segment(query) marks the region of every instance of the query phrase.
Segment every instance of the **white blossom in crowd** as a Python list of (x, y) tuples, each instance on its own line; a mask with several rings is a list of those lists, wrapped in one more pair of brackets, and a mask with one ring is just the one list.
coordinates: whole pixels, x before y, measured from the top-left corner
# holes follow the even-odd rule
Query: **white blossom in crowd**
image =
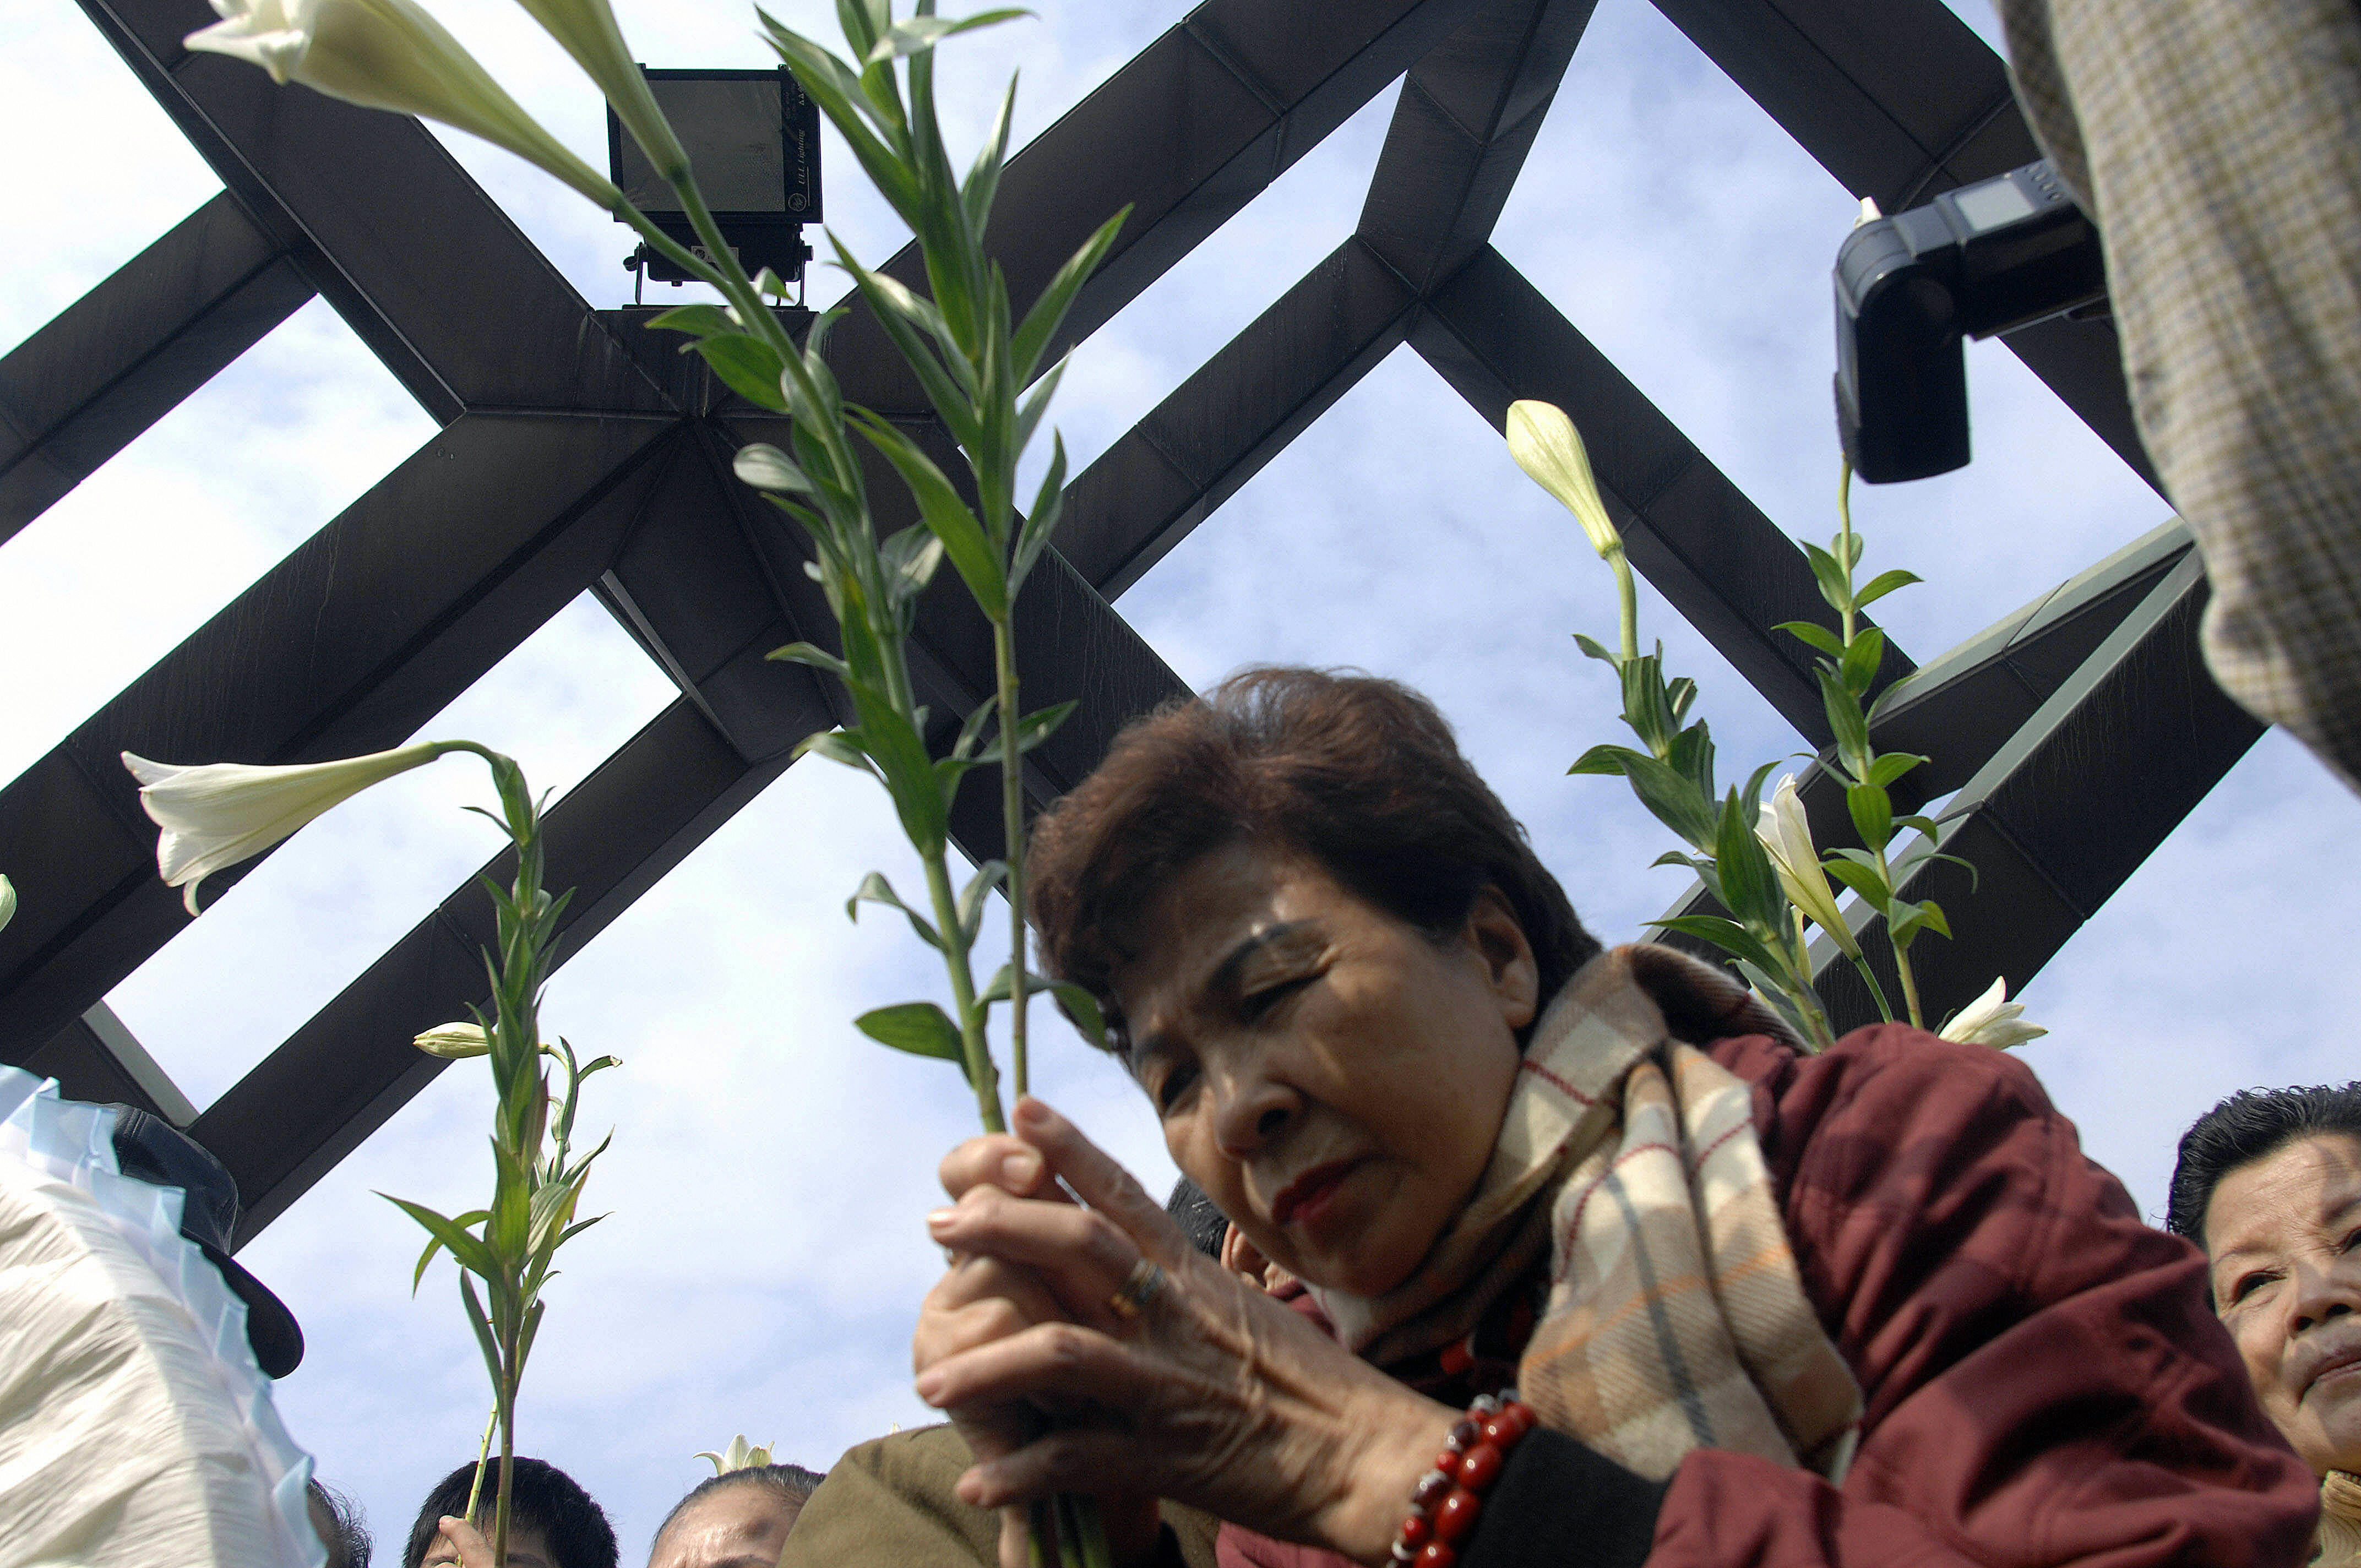
[(1957, 1043), (1986, 1045), (1999, 1048), (2007, 1048), (2047, 1035), (2048, 1029), (2022, 1022), (2023, 1004), (2006, 1002), (2006, 981), (1997, 977), (1988, 990), (1942, 1027), (1939, 1037)]

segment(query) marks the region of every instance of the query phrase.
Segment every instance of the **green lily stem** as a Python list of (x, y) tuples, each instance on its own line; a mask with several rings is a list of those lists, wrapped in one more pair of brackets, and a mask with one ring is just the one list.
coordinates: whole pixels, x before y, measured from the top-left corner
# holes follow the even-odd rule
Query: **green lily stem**
[(1619, 538), (1614, 545), (1601, 554), (1615, 574), (1618, 586), (1620, 652), (1623, 663), (1628, 663), (1639, 656), (1636, 586), (1626, 551)]
[(478, 1462), (463, 1516), (472, 1521), (477, 1518), (486, 1473), (489, 1468), (490, 1446), (498, 1426), (499, 1408), (497, 1399), (488, 1418), (479, 1447)]
[(1854, 602), (1852, 577), (1855, 551), (1850, 507), (1850, 490), (1853, 471), (1848, 455), (1840, 459), (1840, 477), (1839, 497), (1840, 556), (1846, 581), (1845, 601), (1841, 610), (1842, 643), (1849, 652), (1857, 636), (1857, 610)]
[(994, 623), (998, 717), (1003, 743), (1002, 765), (1005, 889), (1010, 913), (1011, 1055), (1015, 1094), (1021, 1100), (1029, 1091), (1026, 948), (1028, 935), (1025, 911), (1023, 763), (1017, 752), (1019, 686), (1015, 663), (1012, 600), (1006, 615)]
[(947, 967), (960, 1024), (963, 1053), (985, 1131), (995, 1134), (1006, 1132), (995, 1069), (984, 1036), (984, 1010), (977, 1003), (969, 955), (944, 851), (937, 849), (921, 856), (937, 924), (946, 942)]
[(506, 1370), (501, 1386), (500, 1402), (501, 1453), (493, 1541), (493, 1568), (506, 1568), (508, 1538), (511, 1521), (514, 1458), (513, 1422), (515, 1395), (518, 1379), (515, 1365), (516, 1339), (512, 1331), (503, 1335), (501, 1349)]
[[(1865, 956), (1850, 956), (1850, 960), (1872, 992), (1883, 1022), (1892, 1023), (1894, 1016), (1889, 1001)], [(1905, 986), (1909, 983), (1905, 971)]]

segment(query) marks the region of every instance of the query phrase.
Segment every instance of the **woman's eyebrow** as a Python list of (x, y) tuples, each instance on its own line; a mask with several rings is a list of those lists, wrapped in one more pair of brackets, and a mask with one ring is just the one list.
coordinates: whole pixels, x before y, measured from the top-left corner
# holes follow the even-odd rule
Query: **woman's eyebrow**
[(1273, 948), (1282, 946), (1311, 930), (1311, 921), (1295, 921), (1278, 924), (1255, 932), (1234, 948), (1208, 975), (1203, 989), (1209, 994), (1230, 994), (1239, 989), (1241, 975), (1250, 963)]

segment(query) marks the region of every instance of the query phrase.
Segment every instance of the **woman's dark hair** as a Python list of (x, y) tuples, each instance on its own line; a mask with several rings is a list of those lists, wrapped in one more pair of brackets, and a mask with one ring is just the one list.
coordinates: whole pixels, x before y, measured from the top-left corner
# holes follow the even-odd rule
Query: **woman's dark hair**
[[(570, 1475), (540, 1459), (514, 1458), (511, 1508), (511, 1530), (537, 1529), (549, 1547), (557, 1568), (617, 1568), (619, 1552), (614, 1531), (603, 1510)], [(420, 1568), (436, 1536), (441, 1517), (463, 1517), (478, 1467), (472, 1461), (452, 1471), (427, 1495), (411, 1531), (404, 1557), (404, 1568)], [(479, 1527), (487, 1530), (497, 1483), (497, 1461), (486, 1475), (484, 1492), (478, 1505)]]
[(2268, 1157), (2296, 1140), (2322, 1134), (2344, 1134), (2361, 1138), (2361, 1080), (2345, 1084), (2242, 1091), (2224, 1100), (2199, 1118), (2180, 1141), (2176, 1167), (2170, 1182), (2166, 1227), (2203, 1245), (2202, 1229), (2211, 1198), (2220, 1180), (2238, 1168)]
[(1167, 883), (1207, 853), (1244, 841), (1307, 854), (1348, 891), (1439, 939), (1459, 932), (1486, 886), (1499, 890), (1534, 951), (1544, 1001), (1598, 949), (1512, 817), (1460, 753), (1449, 726), (1427, 698), (1391, 680), (1301, 668), (1267, 667), (1237, 673), (1203, 697), (1172, 702), (1125, 729), (1095, 772), (1043, 815), (1027, 855), (1029, 910), (1049, 970), (1099, 998), (1119, 1036), (1110, 977), (1131, 954), (1135, 919)]
[(676, 1502), (655, 1530), (651, 1543), (658, 1542), (679, 1517), (693, 1505), (713, 1494), (742, 1486), (761, 1486), (792, 1501), (799, 1510), (824, 1480), (825, 1475), (794, 1464), (747, 1466), (719, 1474), (701, 1482)]
[(327, 1568), (369, 1568), (374, 1546), (358, 1506), (342, 1492), (330, 1488), (314, 1477), (307, 1483), (307, 1500), (312, 1523), (328, 1550)]

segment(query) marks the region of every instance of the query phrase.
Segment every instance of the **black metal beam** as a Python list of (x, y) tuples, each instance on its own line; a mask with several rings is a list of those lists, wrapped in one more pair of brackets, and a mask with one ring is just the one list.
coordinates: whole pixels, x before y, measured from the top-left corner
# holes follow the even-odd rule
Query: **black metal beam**
[(176, 1086), (103, 1001), (90, 1008), (18, 1065), (38, 1076), (57, 1079), (64, 1098), (99, 1103), (123, 1103), (146, 1111), (184, 1129), (195, 1121), (196, 1112)]
[(1501, 0), (1477, 16), (1419, 61), (1407, 77), (1356, 231), (1371, 250), (1422, 296), (1442, 283), (1487, 244), (1596, 5), (1596, 0)]
[(225, 193), (218, 194), (0, 359), (0, 543), (21, 529), (308, 301), (314, 291), (284, 254)]
[[(458, 1017), (485, 1000), (483, 947), (494, 938), (492, 911), (481, 885), (474, 876), (199, 1117), (191, 1132), (227, 1165), (239, 1182), (243, 1208), (238, 1241), (250, 1239), (447, 1065), (412, 1047), (412, 1035)], [(548, 883), (577, 890), (562, 918), (557, 961), (567, 959), (777, 775), (784, 759), (752, 764), (685, 699), (673, 704), (552, 808), (544, 823)], [(505, 882), (513, 872), (513, 854), (503, 854), (478, 873)], [(824, 707), (811, 707), (800, 716), (807, 729), (829, 723)]]
[[(1601, 494), (1624, 537), (1631, 562), (1796, 729), (1818, 746), (1830, 738), (1808, 647), (1773, 627), (1786, 620), (1829, 621), (1829, 613), (1802, 553), (1569, 322), (1496, 251), (1487, 246), (1436, 293), (1411, 333), (1411, 343), (1495, 428), (1504, 427), (1508, 404), (1521, 398), (1542, 399), (1563, 407), (1581, 430)], [(1880, 681), (1898, 680), (1915, 666), (1889, 641)]]
[[(1854, 195), (1873, 198), (1885, 213), (1898, 212), (1951, 188), (2000, 173), (2042, 156), (2015, 104), (2004, 62), (1939, 0), (1657, 0), (1658, 7)], [(2059, 321), (2012, 334), (2004, 341), (2151, 487), (2162, 490), (2137, 435), (2121, 371), (2121, 350), (2110, 321)]]
[[(1946, 652), (1901, 683), (1871, 732), (1877, 750), (1913, 752), (1931, 759), (1890, 788), (1897, 812), (1919, 812), (1927, 803), (1961, 788), (2019, 735), (2042, 706), (2068, 683), (2164, 578), (2191, 554), (2193, 543), (2185, 528), (2174, 521), (2161, 526)], [(1842, 787), (1825, 753), (1797, 773), (1798, 790), (1816, 843), (1825, 846), (1858, 844)], [(1667, 912), (1673, 915), (1725, 913), (1697, 882)], [(1710, 946), (1669, 933), (1658, 938), (1712, 957)]]
[(163, 761), (304, 762), (377, 750), (405, 739), (605, 570), (644, 498), (672, 423), (545, 416), (470, 417), (451, 425), (0, 792), (0, 856), (21, 892), (19, 915), (0, 933), (0, 1048), (11, 1059), (48, 1040), (175, 934), (189, 918), (154, 873), (155, 834), (116, 756), (124, 749)]
[[(1901, 889), (1904, 897), (1938, 901), (1955, 938), (1922, 938), (1911, 954), (1927, 1018), (1936, 1024), (1979, 995), (1997, 974), (2020, 991), (2242, 757), (2265, 729), (2218, 689), (2204, 666), (2197, 635), (2208, 591), (2200, 560), (2192, 549), (2180, 554), (2131, 611), (1948, 804), (1938, 846), (1975, 870), (1937, 861), (1919, 870)], [(1875, 1020), (1867, 988), (1846, 963), (1822, 961), (1820, 988), (1839, 1029)], [(1902, 1005), (1881, 926), (1873, 917), (1860, 928), (1864, 948), (1895, 1006)]]
[(1483, 244), (1532, 141), (1596, 0), (1500, 0), (1472, 17), (1411, 68), (1402, 88), (1356, 231), (1070, 484), (1056, 546), (1101, 595), (1117, 598), (1403, 341), (1423, 291)]

